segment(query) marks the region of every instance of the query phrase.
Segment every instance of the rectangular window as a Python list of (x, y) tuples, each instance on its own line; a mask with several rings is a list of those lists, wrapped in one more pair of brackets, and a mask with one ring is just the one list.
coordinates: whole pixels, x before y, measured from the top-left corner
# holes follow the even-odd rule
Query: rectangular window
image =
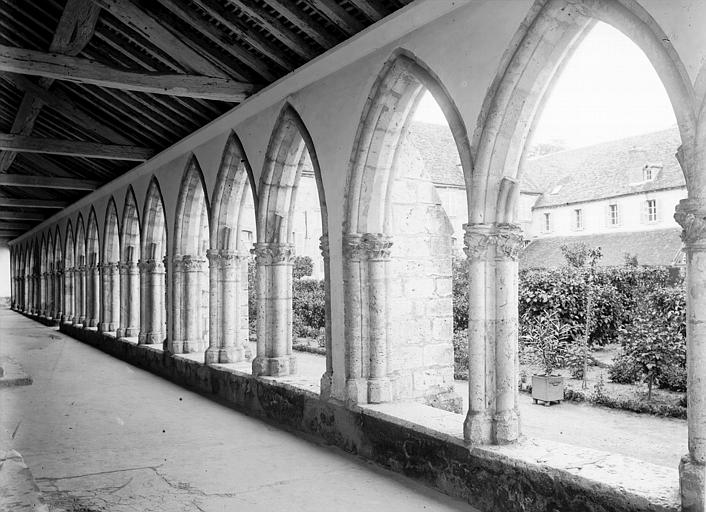
[(651, 166), (647, 165), (644, 168), (644, 180), (647, 181), (651, 181), (653, 178), (653, 169)]
[(619, 224), (619, 214), (618, 205), (616, 204), (612, 204), (610, 205), (609, 206), (609, 225), (612, 226), (618, 226)]
[(551, 213), (544, 213), (544, 231), (547, 232), (551, 232)]
[(650, 222), (657, 222), (657, 204), (655, 199), (651, 199), (646, 201), (647, 221)]
[(584, 227), (583, 222), (583, 218), (582, 209), (575, 209), (574, 212), (574, 219), (573, 225), (575, 230), (582, 230)]

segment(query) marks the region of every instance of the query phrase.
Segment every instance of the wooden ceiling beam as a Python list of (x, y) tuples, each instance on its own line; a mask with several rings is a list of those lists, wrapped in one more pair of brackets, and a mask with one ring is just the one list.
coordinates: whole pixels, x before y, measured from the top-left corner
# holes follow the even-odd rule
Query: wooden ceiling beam
[(0, 231), (7, 231), (12, 230), (12, 231), (16, 230), (24, 232), (30, 229), (36, 225), (36, 223), (19, 222), (9, 221), (4, 221), (0, 218)]
[(361, 31), (365, 28), (359, 21), (342, 7), (332, 0), (308, 0), (308, 3), (322, 14), (343, 31), (349, 35), (355, 34)]
[[(272, 44), (271, 41), (262, 36), (258, 31), (253, 29), (244, 23), (236, 16), (231, 12), (224, 8), (219, 2), (211, 0), (191, 0), (211, 17), (234, 33), (246, 43), (286, 70), (291, 71), (298, 67), (298, 63), (294, 62), (284, 54), (281, 49)], [(174, 0), (159, 0), (163, 3), (171, 5), (171, 10), (176, 9)], [(220, 44), (229, 44), (227, 39)]]
[(366, 15), (371, 21), (376, 22), (383, 18), (386, 15), (384, 11), (377, 3), (370, 0), (349, 0), (349, 2)]
[(0, 219), (9, 220), (18, 220), (39, 221), (43, 221), (46, 217), (39, 213), (30, 212), (22, 211), (6, 211), (0, 210)]
[(21, 75), (9, 73), (0, 73), (0, 77), (4, 79), (13, 85), (18, 89), (27, 93), (31, 93), (46, 105), (65, 117), (75, 122), (83, 128), (116, 144), (123, 144), (128, 145), (133, 143), (133, 141), (124, 136), (119, 132), (88, 114), (75, 105), (73, 101), (66, 95), (57, 90), (48, 91), (35, 84), (29, 79)]
[(223, 71), (194, 49), (184, 42), (184, 38), (171, 32), (161, 24), (156, 19), (129, 0), (92, 0), (98, 5), (108, 11), (120, 21), (134, 30), (155, 46), (167, 54), (186, 69), (202, 75), (223, 78), (229, 78)]
[(78, 157), (108, 159), (117, 160), (144, 161), (152, 157), (155, 153), (154, 149), (132, 146), (112, 145), (89, 142), (42, 138), (0, 133), (0, 149), (22, 152), (41, 153)]
[(67, 206), (69, 204), (65, 201), (43, 200), (31, 198), (14, 198), (0, 197), (0, 207), (11, 207), (35, 209), (61, 209)]
[[(89, 0), (67, 0), (49, 48), (50, 52), (71, 55), (76, 55), (84, 48), (94, 33), (96, 23), (101, 9)], [(11, 128), (11, 134), (30, 135), (43, 105), (42, 101), (33, 92), (25, 92), (16, 117)], [(16, 157), (16, 152), (5, 152), (0, 157), (0, 172), (5, 172), (10, 166)], [(48, 77), (42, 77), (37, 87), (48, 91), (54, 81)]]
[(93, 191), (100, 187), (102, 183), (98, 181), (75, 178), (61, 178), (50, 176), (35, 176), (16, 174), (2, 174), (0, 177), (0, 186), (13, 187), (59, 189)]
[(192, 17), (181, 5), (165, 0), (160, 1), (165, 5), (172, 14), (191, 26), (205, 37), (238, 60), (246, 65), (259, 75), (271, 82), (276, 80), (276, 75), (272, 73), (267, 64), (246, 50), (232, 43), (232, 37), (225, 34), (210, 23), (204, 20)]
[(254, 0), (226, 0), (231, 4), (238, 8), (238, 9), (264, 28), (280, 41), (306, 60), (312, 60), (318, 55), (303, 38), (290, 29), (276, 17), (256, 3)]
[(238, 103), (243, 101), (256, 87), (252, 84), (239, 82), (228, 79), (206, 76), (148, 73), (144, 73), (115, 69), (92, 60), (0, 45), (0, 70), (16, 73), (39, 76), (115, 89), (138, 91), (147, 93), (199, 98)]
[(36, 172), (38, 169), (53, 176), (60, 177), (70, 177), (75, 176), (53, 161), (38, 153), (21, 153), (21, 160), (27, 160), (31, 165), (26, 168), (31, 168)]
[(312, 17), (296, 5), (296, 3), (288, 0), (264, 0), (269, 5), (291, 23), (327, 50), (337, 45), (340, 41), (326, 32), (327, 31), (321, 29), (320, 24), (315, 21)]

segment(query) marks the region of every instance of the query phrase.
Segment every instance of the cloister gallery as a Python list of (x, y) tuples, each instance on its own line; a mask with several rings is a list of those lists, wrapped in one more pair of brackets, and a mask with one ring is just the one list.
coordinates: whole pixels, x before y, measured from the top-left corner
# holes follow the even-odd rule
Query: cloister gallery
[[(90, 76), (103, 65), (97, 52), (86, 71), (70, 68), (82, 59), (54, 47), (50, 56), (31, 49), (45, 44), (30, 31), (4, 36), (0, 68), (17, 85), (25, 74), (94, 87), (67, 95), (86, 113), (94, 103), (123, 104), (122, 121), (110, 127), (132, 141), (154, 140), (157, 151), (133, 168), (118, 168), (106, 183), (11, 239), (12, 308), (150, 371), (225, 400), (247, 411), (367, 457), (469, 502), (482, 510), (706, 510), (706, 3), (700, 0), (464, 0), (296, 2), (294, 6), (315, 21), (316, 8), (329, 15), (328, 25), (300, 27), (267, 8), (268, 2), (240, 2), (286, 44), (270, 59), (299, 63), (278, 72), (226, 73), (215, 57), (171, 39), (175, 46), (152, 50), (160, 38), (145, 36), (156, 16), (113, 50), (154, 55), (172, 66), (162, 85), (132, 87), (149, 100), (136, 110), (148, 111), (155, 97), (169, 113), (160, 123), (179, 128), (181, 108), (199, 108), (198, 102), (230, 102), (229, 107), (201, 124), (188, 109), (184, 116), (199, 124), (165, 143), (150, 134), (160, 126), (128, 115), (130, 86)], [(573, 472), (571, 462), (582, 458), (573, 448), (523, 443), (518, 406), (518, 257), (523, 240), (514, 222), (525, 149), (539, 112), (565, 62), (596, 22), (609, 23), (642, 48), (666, 87), (678, 124), (682, 146), (674, 148), (686, 178), (688, 194), (675, 211), (687, 253), (688, 447), (680, 467), (667, 471), (617, 455), (591, 471)], [(421, 192), (398, 185), (399, 169), (408, 164), (398, 152), (418, 100), (428, 90), (443, 110), (457, 146), (466, 183), (469, 218), (464, 230), (469, 280), (469, 399), (463, 417), (428, 407), (453, 400), (453, 352), (450, 336), (450, 234), (430, 227), (413, 236), (397, 229), (392, 204), (402, 196)], [(303, 168), (313, 169), (320, 205), (326, 303), (326, 366), (317, 395), (281, 381), (298, 373), (292, 347), (292, 262), (296, 252), (291, 224)], [(138, 3), (103, 0), (88, 4), (100, 7), (100, 23), (123, 23)], [(250, 353), (247, 262), (254, 256), (256, 268), (256, 352)], [(73, 132), (62, 127), (76, 120), (70, 117), (39, 135), (105, 142), (90, 125)], [(171, 85), (185, 71), (213, 77), (212, 88), (189, 81)], [(80, 168), (95, 153), (53, 152), (75, 157), (77, 178), (89, 178)], [(255, 240), (243, 237), (244, 215), (255, 212)], [(329, 41), (316, 53), (292, 46), (294, 41)], [(27, 209), (47, 198), (21, 196), (31, 203), (23, 208), (19, 199), (3, 204)], [(433, 225), (426, 213), (406, 219), (409, 224)], [(332, 41), (331, 19), (346, 36)], [(157, 81), (164, 67), (143, 65)], [(19, 140), (2, 148), (24, 154)], [(49, 109), (59, 101), (44, 97)], [(29, 2), (39, 12), (41, 2)]]

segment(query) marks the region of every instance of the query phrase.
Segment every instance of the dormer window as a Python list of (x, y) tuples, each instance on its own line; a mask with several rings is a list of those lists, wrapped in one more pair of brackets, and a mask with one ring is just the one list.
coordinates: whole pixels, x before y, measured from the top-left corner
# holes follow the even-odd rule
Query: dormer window
[(646, 164), (643, 168), (643, 181), (652, 181), (657, 178), (658, 173), (662, 168), (662, 164)]

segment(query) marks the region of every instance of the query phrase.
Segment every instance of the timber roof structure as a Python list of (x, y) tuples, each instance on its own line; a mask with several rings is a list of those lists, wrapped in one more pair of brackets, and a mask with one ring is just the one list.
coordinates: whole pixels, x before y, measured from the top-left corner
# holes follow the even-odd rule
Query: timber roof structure
[(409, 0), (4, 0), (0, 1), (0, 239), (12, 239), (68, 205), (217, 118), (259, 90), (272, 83), (411, 2)]

